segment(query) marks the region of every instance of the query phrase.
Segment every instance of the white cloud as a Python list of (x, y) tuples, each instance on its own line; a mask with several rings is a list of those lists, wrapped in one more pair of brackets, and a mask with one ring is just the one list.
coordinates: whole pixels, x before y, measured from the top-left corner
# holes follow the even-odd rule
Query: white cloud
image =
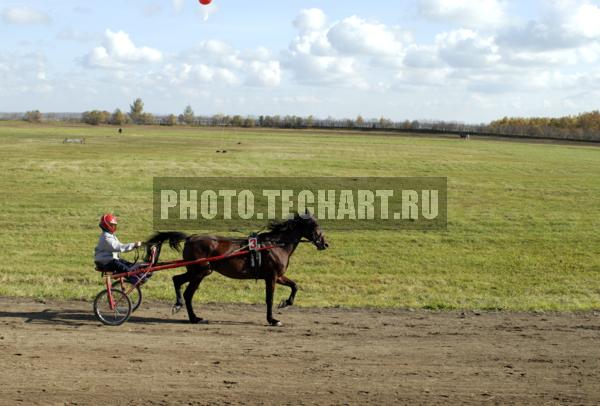
[(123, 68), (133, 63), (145, 63), (160, 62), (162, 59), (162, 53), (155, 49), (147, 47), (136, 47), (128, 34), (122, 31), (113, 32), (107, 28), (105, 35), (104, 45), (95, 48), (83, 58), (86, 66), (97, 68)]
[(600, 58), (600, 41), (591, 42), (582, 46), (577, 49), (578, 60), (584, 63), (591, 64), (596, 63)]
[(358, 72), (357, 67), (357, 63), (354, 58), (347, 57), (319, 56), (308, 54), (292, 52), (289, 57), (285, 62), (284, 66), (292, 70), (297, 81), (301, 83), (310, 85), (342, 87), (347, 86), (352, 87), (363, 88), (367, 87), (367, 83)]
[[(505, 49), (504, 62), (510, 65), (518, 67), (534, 67), (563, 66), (575, 64), (580, 54), (575, 50), (564, 49), (543, 51), (545, 50), (535, 51)], [(594, 59), (593, 49), (590, 48), (583, 58)]]
[(451, 68), (443, 67), (437, 67), (435, 68), (429, 68), (425, 69), (413, 68), (406, 69), (396, 75), (392, 88), (399, 90), (403, 90), (408, 87), (413, 88), (433, 87), (437, 88), (452, 85), (449, 81), (449, 77), (452, 72)]
[(9, 52), (0, 55), (0, 94), (4, 96), (11, 95), (21, 95), (24, 93), (47, 93), (53, 90), (54, 86), (50, 83), (46, 67), (46, 57), (42, 54), (37, 54), (20, 52), (14, 53)]
[(600, 40), (600, 8), (588, 1), (574, 0), (554, 0), (545, 2), (539, 17), (526, 22), (505, 29), (499, 32), (498, 43), (511, 48), (527, 49), (533, 51), (544, 51), (566, 49), (573, 49), (584, 46), (589, 46), (590, 42)]
[(51, 21), (50, 17), (45, 13), (27, 6), (23, 6), (21, 7), (9, 7), (2, 10), (2, 18), (6, 23), (15, 24), (46, 24)]
[(185, 63), (178, 67), (172, 64), (167, 64), (164, 68), (164, 74), (167, 79), (171, 85), (178, 86), (182, 84), (187, 81), (190, 77), (190, 73), (192, 72), (193, 66)]
[(180, 54), (180, 58), (184, 60), (189, 61), (233, 69), (239, 69), (245, 64), (240, 58), (240, 52), (236, 50), (228, 44), (219, 40), (207, 40), (202, 42), (197, 46), (191, 49), (185, 51)]
[(430, 45), (415, 45), (408, 47), (404, 60), (404, 64), (409, 67), (420, 68), (433, 68), (441, 66), (442, 62), (439, 57), (437, 47)]
[(423, 16), (433, 19), (456, 23), (465, 27), (491, 29), (499, 27), (507, 23), (507, 16), (505, 2), (496, 0), (418, 0), (419, 10)]
[(398, 29), (389, 27), (379, 22), (369, 22), (357, 16), (351, 16), (329, 26), (326, 25), (327, 18), (320, 9), (301, 10), (293, 24), (298, 28), (298, 35), (290, 44), (288, 51), (284, 52), (283, 66), (291, 71), (298, 82), (305, 84), (363, 88), (369, 87), (366, 72), (369, 68), (396, 67), (400, 66), (404, 51), (404, 41), (408, 42), (406, 34)]
[(471, 30), (461, 29), (446, 33), (439, 34), (436, 38), (436, 42), (438, 46), (440, 58), (451, 66), (458, 67), (468, 67), (472, 68), (489, 66), (498, 62), (501, 58), (498, 52), (498, 47), (496, 46), (492, 37), (483, 37)]
[[(241, 52), (222, 41), (214, 40), (207, 40), (193, 48), (182, 52), (173, 60), (160, 67), (155, 67), (151, 70), (135, 69), (127, 69), (127, 65), (123, 64), (114, 69), (111, 80), (119, 84), (121, 88), (150, 88), (154, 91), (164, 91), (165, 97), (173, 97), (178, 94), (184, 96), (199, 95), (207, 92), (211, 89), (238, 88), (245, 85), (255, 87), (278, 87), (281, 82), (281, 69), (280, 62), (274, 59), (270, 51), (265, 48), (252, 49)], [(104, 62), (113, 59), (105, 47), (98, 47), (88, 56), (88, 60)]]
[(308, 34), (297, 36), (291, 43), (289, 47), (292, 52), (298, 52), (304, 54), (310, 54), (318, 56), (329, 56), (333, 54), (334, 50), (327, 37), (327, 31), (320, 32), (313, 32)]
[(338, 51), (349, 54), (380, 55), (397, 55), (401, 53), (403, 48), (402, 44), (396, 33), (385, 25), (377, 22), (373, 23), (368, 22), (356, 16), (351, 16), (332, 26), (327, 33), (327, 37), (332, 46)]
[(529, 50), (533, 52), (542, 52), (550, 50), (557, 50), (577, 47), (583, 43), (581, 36), (575, 35), (571, 32), (564, 30), (561, 23), (557, 21), (530, 21), (525, 24), (508, 28), (499, 32), (498, 39), (499, 44), (510, 49), (522, 49)]
[(597, 6), (588, 2), (585, 2), (575, 9), (574, 13), (568, 16), (565, 25), (566, 29), (571, 32), (587, 38), (600, 39), (600, 7)]
[(306, 34), (324, 29), (327, 21), (325, 13), (321, 10), (317, 8), (313, 8), (309, 9), (302, 9), (296, 18), (293, 23), (295, 27), (299, 30), (302, 35)]
[(281, 69), (280, 62), (274, 58), (271, 51), (263, 47), (239, 51), (223, 41), (215, 40), (206, 40), (195, 47), (180, 54), (179, 59), (196, 66), (200, 78), (205, 81), (220, 81), (230, 85), (244, 83), (251, 86), (270, 87), (280, 86), (281, 80)]
[(258, 61), (251, 61), (248, 66), (246, 83), (253, 86), (275, 87), (280, 85), (281, 81), (281, 69), (279, 61), (270, 61), (266, 62)]
[(229, 85), (234, 85), (239, 83), (239, 81), (240, 81), (235, 73), (228, 69), (220, 68), (219, 68), (215, 70), (214, 76), (215, 80), (220, 81)]
[(267, 48), (263, 47), (257, 47), (259, 48), (249, 50), (245, 50), (241, 52), (240, 58), (246, 60), (268, 61), (273, 59), (273, 55), (271, 51)]

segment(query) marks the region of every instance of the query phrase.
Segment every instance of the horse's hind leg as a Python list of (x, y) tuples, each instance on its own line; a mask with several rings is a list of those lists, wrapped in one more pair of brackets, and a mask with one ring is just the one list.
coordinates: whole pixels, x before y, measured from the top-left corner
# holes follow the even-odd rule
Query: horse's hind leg
[(282, 275), (277, 278), (276, 283), (290, 287), (291, 291), (289, 298), (286, 300), (282, 300), (277, 308), (282, 308), (293, 305), (294, 301), (298, 288), (296, 283), (290, 279)]
[(186, 272), (186, 273), (178, 275), (173, 276), (172, 280), (174, 285), (176, 296), (176, 302), (173, 307), (173, 313), (178, 312), (182, 308), (184, 304), (183, 297), (181, 291), (181, 286), (185, 283), (190, 281), (190, 272)]

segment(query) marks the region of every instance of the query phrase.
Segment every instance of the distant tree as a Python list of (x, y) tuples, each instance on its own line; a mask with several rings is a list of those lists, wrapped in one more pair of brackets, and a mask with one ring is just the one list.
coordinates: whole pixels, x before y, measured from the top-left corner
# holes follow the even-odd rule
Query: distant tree
[(287, 115), (283, 118), (282, 123), (282, 127), (285, 128), (292, 128), (294, 127), (294, 123), (295, 121), (293, 116)]
[(129, 115), (131, 119), (135, 124), (139, 124), (144, 122), (144, 104), (141, 98), (137, 98), (130, 106), (130, 111)]
[(165, 125), (169, 126), (173, 126), (177, 124), (178, 120), (177, 115), (176, 117), (173, 113), (166, 118)]
[(544, 136), (544, 132), (542, 127), (536, 126), (529, 126), (527, 129), (527, 134), (528, 136), (537, 137), (542, 137)]
[(194, 123), (195, 117), (194, 112), (191, 106), (187, 105), (184, 111), (182, 116), (182, 120), (185, 124), (190, 125)]
[(227, 115), (223, 115), (222, 118), (221, 125), (226, 126), (230, 126), (234, 125), (232, 123), (233, 118), (231, 116)]
[(144, 113), (140, 116), (139, 121), (139, 123), (149, 125), (154, 124), (154, 115), (150, 113)]
[(272, 127), (273, 125), (273, 120), (271, 116), (267, 115), (268, 116), (264, 116), (263, 121), (261, 126), (264, 127)]
[(239, 115), (234, 115), (231, 119), (231, 125), (235, 127), (241, 127), (243, 123), (243, 120), (241, 116)]
[(120, 109), (116, 109), (111, 116), (110, 120), (110, 124), (117, 125), (121, 125), (126, 124), (128, 120), (127, 115), (123, 113)]
[(255, 127), (256, 123), (256, 120), (250, 117), (246, 117), (248, 118), (244, 119), (242, 126), (246, 128), (251, 128)]
[(379, 120), (379, 124), (380, 128), (391, 128), (393, 125), (392, 121), (386, 118), (382, 117)]
[(304, 123), (307, 128), (311, 128), (314, 127), (315, 123), (315, 119), (314, 119), (313, 115), (309, 115), (305, 120)]
[(260, 115), (258, 121), (258, 126), (262, 127), (264, 126), (265, 118), (263, 115)]
[(40, 123), (42, 119), (42, 115), (39, 110), (35, 110), (31, 111), (27, 111), (23, 119), (26, 121), (33, 123)]
[(108, 122), (110, 115), (110, 113), (106, 111), (93, 110), (91, 111), (87, 111), (83, 113), (83, 122), (87, 124), (94, 125), (104, 124)]
[(281, 121), (282, 121), (280, 116), (278, 115), (274, 115), (276, 116), (272, 116), (271, 121), (272, 119), (272, 124), (271, 126), (275, 128), (280, 128), (281, 126)]
[(588, 130), (596, 131), (600, 130), (600, 111), (592, 111), (592, 112), (580, 114), (577, 118), (578, 123), (578, 127), (582, 128), (584, 130)]
[(215, 126), (219, 126), (224, 125), (224, 116), (221, 114), (216, 114), (211, 117), (211, 125)]
[(364, 126), (365, 122), (364, 118), (360, 115), (358, 115), (355, 121), (355, 126), (361, 128)]

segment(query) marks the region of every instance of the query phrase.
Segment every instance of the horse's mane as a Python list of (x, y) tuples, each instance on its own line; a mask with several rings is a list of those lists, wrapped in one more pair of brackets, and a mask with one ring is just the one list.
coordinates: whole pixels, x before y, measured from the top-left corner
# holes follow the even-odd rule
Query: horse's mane
[(163, 242), (168, 240), (171, 248), (175, 250), (180, 251), (181, 248), (180, 243), (189, 237), (187, 234), (180, 232), (157, 232), (145, 242), (149, 246), (157, 244), (162, 244)]
[(283, 232), (293, 230), (298, 223), (305, 219), (310, 217), (304, 217), (295, 212), (293, 217), (288, 219), (276, 221), (276, 220), (271, 221), (267, 227), (267, 231), (272, 233)]

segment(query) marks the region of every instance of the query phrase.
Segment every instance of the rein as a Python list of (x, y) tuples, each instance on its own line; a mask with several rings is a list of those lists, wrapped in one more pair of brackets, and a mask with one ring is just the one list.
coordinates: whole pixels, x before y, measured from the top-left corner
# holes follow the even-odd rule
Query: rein
[(137, 263), (140, 258), (140, 249), (141, 249), (143, 245), (135, 248), (134, 264), (138, 264)]

